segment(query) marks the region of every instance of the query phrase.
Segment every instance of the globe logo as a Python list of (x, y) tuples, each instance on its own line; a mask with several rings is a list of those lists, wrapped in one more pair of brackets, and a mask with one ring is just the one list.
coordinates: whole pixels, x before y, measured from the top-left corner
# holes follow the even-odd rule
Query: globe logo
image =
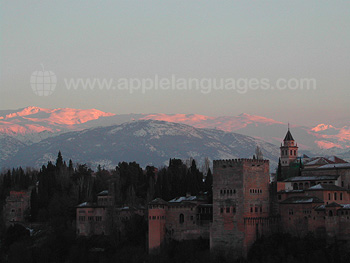
[(46, 71), (45, 72), (44, 67), (41, 63), (42, 69), (42, 71), (36, 71), (32, 73), (30, 80), (31, 87), (34, 93), (39, 96), (47, 96), (51, 95), (54, 91), (57, 83), (57, 78), (55, 74), (51, 71)]

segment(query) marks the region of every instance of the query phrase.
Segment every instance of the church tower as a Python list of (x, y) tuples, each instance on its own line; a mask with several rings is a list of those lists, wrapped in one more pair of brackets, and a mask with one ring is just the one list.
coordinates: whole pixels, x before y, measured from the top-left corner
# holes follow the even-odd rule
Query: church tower
[(295, 143), (294, 139), (291, 133), (288, 124), (288, 130), (286, 135), (283, 141), (283, 146), (281, 143), (280, 152), (280, 158), (283, 177), (284, 178), (286, 178), (290, 165), (293, 162), (298, 158), (298, 147)]

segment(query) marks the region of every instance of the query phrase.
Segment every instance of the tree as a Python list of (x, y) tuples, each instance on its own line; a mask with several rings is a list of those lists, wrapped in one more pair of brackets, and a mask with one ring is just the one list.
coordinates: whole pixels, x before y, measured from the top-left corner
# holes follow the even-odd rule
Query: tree
[(63, 165), (63, 160), (61, 152), (59, 150), (58, 155), (58, 156), (56, 160), (56, 166), (57, 168), (61, 168)]
[(277, 181), (282, 181), (282, 169), (281, 164), (281, 160), (279, 157), (278, 165), (276, 173)]
[(206, 191), (208, 195), (208, 199), (209, 203), (212, 203), (213, 201), (213, 193), (212, 189), (213, 179), (212, 174), (210, 169), (209, 168), (205, 181), (205, 189), (204, 187), (205, 193)]
[(263, 160), (263, 154), (259, 146), (256, 146), (255, 154), (258, 161), (259, 160)]

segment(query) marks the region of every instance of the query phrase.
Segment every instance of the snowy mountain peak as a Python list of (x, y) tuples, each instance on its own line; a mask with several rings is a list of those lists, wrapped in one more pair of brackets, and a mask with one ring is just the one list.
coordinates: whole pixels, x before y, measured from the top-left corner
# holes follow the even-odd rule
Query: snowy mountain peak
[(263, 123), (274, 124), (283, 124), (282, 122), (276, 121), (270, 118), (263, 117), (261, 116), (253, 115), (245, 113), (241, 113), (241, 114), (237, 116), (239, 117), (243, 120), (247, 121)]
[(330, 129), (335, 129), (335, 127), (331, 125), (324, 124), (320, 124), (311, 129), (312, 131), (317, 132), (324, 131)]

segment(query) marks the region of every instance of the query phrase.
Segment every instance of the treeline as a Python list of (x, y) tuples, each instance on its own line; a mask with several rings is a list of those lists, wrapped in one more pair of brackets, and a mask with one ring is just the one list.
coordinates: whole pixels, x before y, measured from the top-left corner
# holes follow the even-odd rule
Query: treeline
[[(55, 162), (49, 162), (41, 167), (40, 171), (19, 168), (7, 171), (0, 175), (0, 195), (1, 209), (11, 190), (31, 191), (31, 206), (25, 213), (27, 222), (32, 222), (32, 227), (36, 235), (32, 236), (19, 226), (11, 227), (6, 230), (2, 221), (1, 226), (0, 261), (13, 258), (5, 261), (12, 262), (23, 261), (23, 256), (29, 262), (68, 262), (73, 258), (81, 260), (88, 254), (85, 245), (94, 246), (102, 242), (99, 238), (86, 239), (82, 238), (76, 239), (75, 227), (76, 205), (85, 202), (96, 202), (98, 193), (104, 190), (109, 190), (116, 206), (146, 206), (154, 198), (159, 197), (167, 201), (176, 197), (183, 196), (189, 193), (193, 195), (204, 195), (211, 196), (212, 175), (209, 169), (206, 177), (199, 170), (194, 159), (189, 167), (178, 159), (170, 159), (168, 167), (157, 168), (149, 165), (144, 170), (135, 162), (121, 162), (113, 170), (106, 170), (99, 165), (95, 172), (85, 164), (78, 164), (74, 165), (71, 159), (66, 164), (60, 151)], [(126, 250), (133, 250), (135, 245), (143, 255), (147, 254), (146, 242), (147, 224), (145, 218), (134, 217), (126, 226), (126, 233), (123, 237), (111, 235), (103, 238), (103, 246), (112, 256), (118, 251), (118, 258)]]
[(187, 194), (196, 195), (200, 195), (206, 194), (210, 200), (207, 201), (212, 201), (212, 174), (209, 168), (207, 175), (204, 179), (203, 173), (198, 170), (195, 160), (193, 160), (189, 169), (180, 159), (170, 159), (168, 167), (164, 167), (159, 171), (157, 181), (155, 185), (155, 193), (154, 197), (159, 197), (167, 201), (176, 197), (183, 196)]
[(115, 169), (108, 171), (98, 165), (96, 173), (85, 164), (77, 164), (75, 168), (71, 159), (68, 164), (63, 160), (61, 152), (59, 152), (55, 163), (49, 162), (38, 171), (28, 169), (26, 172), (21, 168), (10, 170), (0, 176), (0, 198), (3, 204), (10, 190), (26, 190), (31, 189), (31, 205), (27, 220), (31, 222), (48, 222), (61, 218), (60, 223), (65, 224), (69, 223), (69, 218), (74, 220), (75, 206), (83, 202), (96, 202), (98, 192), (108, 189), (115, 198), (114, 202), (116, 206), (129, 205), (145, 205), (158, 196), (167, 201), (176, 197), (183, 196), (187, 194), (196, 195), (206, 194), (211, 200), (212, 192), (212, 176), (210, 168), (205, 178), (197, 167), (195, 160), (191, 161), (191, 166), (187, 167), (181, 159), (169, 159), (169, 167), (156, 168), (148, 165), (144, 171), (137, 162), (121, 162)]

